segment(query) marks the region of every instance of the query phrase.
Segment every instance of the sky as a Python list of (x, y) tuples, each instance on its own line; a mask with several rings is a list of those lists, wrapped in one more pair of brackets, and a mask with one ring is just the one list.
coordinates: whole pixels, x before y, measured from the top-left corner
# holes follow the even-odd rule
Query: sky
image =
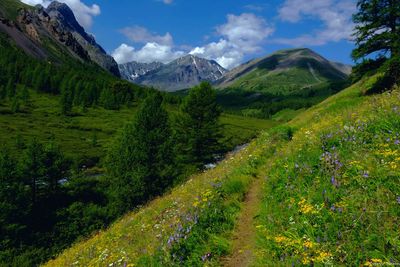
[[(167, 63), (188, 53), (216, 61), (224, 67), (230, 69), (246, 61), (272, 53), (276, 50), (301, 47), (308, 47), (330, 60), (352, 64), (350, 54), (354, 46), (352, 41), (353, 24), (351, 18), (356, 9), (356, 0), (162, 0), (58, 0), (69, 5), (80, 23), (86, 31), (94, 35), (99, 44), (120, 63), (132, 61), (145, 62), (159, 61)], [(21, 0), (26, 3), (48, 5), (51, 0)]]

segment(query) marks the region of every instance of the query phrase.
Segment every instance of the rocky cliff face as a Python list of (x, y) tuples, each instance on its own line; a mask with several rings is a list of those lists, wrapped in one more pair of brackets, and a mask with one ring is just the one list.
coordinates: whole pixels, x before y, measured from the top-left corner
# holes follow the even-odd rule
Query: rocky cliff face
[(103, 68), (118, 76), (120, 76), (117, 63), (115, 61), (111, 56), (107, 55), (103, 48), (97, 44), (93, 36), (86, 33), (82, 26), (78, 23), (71, 9), (65, 4), (54, 1), (47, 7), (46, 11), (49, 15), (52, 20), (58, 22), (58, 27), (62, 30), (70, 32), (77, 41), (85, 50), (88, 54), (91, 60), (98, 64)]
[(135, 77), (133, 82), (154, 87), (161, 90), (170, 91), (175, 91), (192, 87), (203, 81), (213, 82), (222, 77), (226, 70), (213, 60), (209, 60), (191, 55), (187, 55), (178, 59), (147, 72), (141, 76), (137, 71), (136, 73), (128, 72), (129, 80), (133, 77)]
[(11, 20), (4, 17), (0, 18), (0, 30), (7, 34), (26, 52), (34, 56), (42, 59), (46, 59), (62, 63), (71, 56), (86, 63), (91, 61), (115, 75), (120, 76), (117, 64), (111, 56), (107, 55), (105, 51), (98, 45), (93, 37), (86, 33), (76, 20), (72, 11), (66, 4), (62, 4), (55, 1), (50, 4), (47, 9), (39, 5), (31, 8), (21, 8), (15, 20)]
[(119, 70), (122, 78), (132, 82), (135, 82), (139, 77), (143, 76), (152, 71), (153, 71), (157, 70), (163, 66), (164, 66), (164, 64), (159, 62), (146, 63), (142, 63), (133, 61), (128, 63), (122, 64), (119, 65)]

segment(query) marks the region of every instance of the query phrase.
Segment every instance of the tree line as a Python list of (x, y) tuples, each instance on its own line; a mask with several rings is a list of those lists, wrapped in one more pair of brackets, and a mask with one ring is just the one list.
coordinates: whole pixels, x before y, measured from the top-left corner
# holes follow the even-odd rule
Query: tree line
[(83, 63), (73, 59), (62, 64), (55, 62), (39, 60), (27, 55), (20, 49), (12, 45), (4, 34), (0, 34), (0, 81), (0, 101), (10, 101), (13, 112), (18, 112), (21, 105), (29, 107), (29, 91), (32, 90), (39, 93), (44, 93), (61, 96), (60, 101), (60, 112), (64, 115), (71, 115), (73, 107), (80, 107), (84, 112), (88, 107), (95, 106), (101, 106), (107, 109), (117, 110), (123, 105), (128, 105), (133, 102), (146, 96), (149, 89), (123, 81), (115, 77), (103, 70), (98, 66), (90, 63)]

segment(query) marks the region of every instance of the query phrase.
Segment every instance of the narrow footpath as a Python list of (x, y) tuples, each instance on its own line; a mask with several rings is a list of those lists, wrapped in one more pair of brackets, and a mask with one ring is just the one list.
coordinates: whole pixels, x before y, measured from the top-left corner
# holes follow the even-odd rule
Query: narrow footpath
[(239, 216), (233, 235), (233, 247), (232, 254), (220, 260), (222, 265), (228, 267), (242, 267), (249, 266), (251, 263), (253, 258), (256, 244), (256, 237), (255, 218), (259, 211), (262, 191), (264, 179), (258, 177), (253, 183), (248, 191), (242, 204), (241, 214)]

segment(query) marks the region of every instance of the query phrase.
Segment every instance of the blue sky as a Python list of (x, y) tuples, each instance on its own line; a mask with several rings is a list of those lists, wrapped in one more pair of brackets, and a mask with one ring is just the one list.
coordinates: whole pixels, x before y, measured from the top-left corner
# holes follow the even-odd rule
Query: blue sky
[[(252, 58), (266, 55), (280, 49), (299, 47), (309, 47), (328, 59), (351, 64), (350, 54), (353, 47), (351, 36), (352, 28), (351, 15), (355, 10), (355, 0), (234, 0), (120, 0), (116, 1), (106, 0), (59, 0), (67, 3), (73, 10), (78, 19), (88, 32), (93, 33), (100, 44), (121, 63), (133, 60), (145, 62), (156, 61), (168, 62), (187, 53), (216, 60), (225, 67), (230, 68)], [(39, 3), (47, 5), (50, 0), (22, 0), (34, 4)]]

